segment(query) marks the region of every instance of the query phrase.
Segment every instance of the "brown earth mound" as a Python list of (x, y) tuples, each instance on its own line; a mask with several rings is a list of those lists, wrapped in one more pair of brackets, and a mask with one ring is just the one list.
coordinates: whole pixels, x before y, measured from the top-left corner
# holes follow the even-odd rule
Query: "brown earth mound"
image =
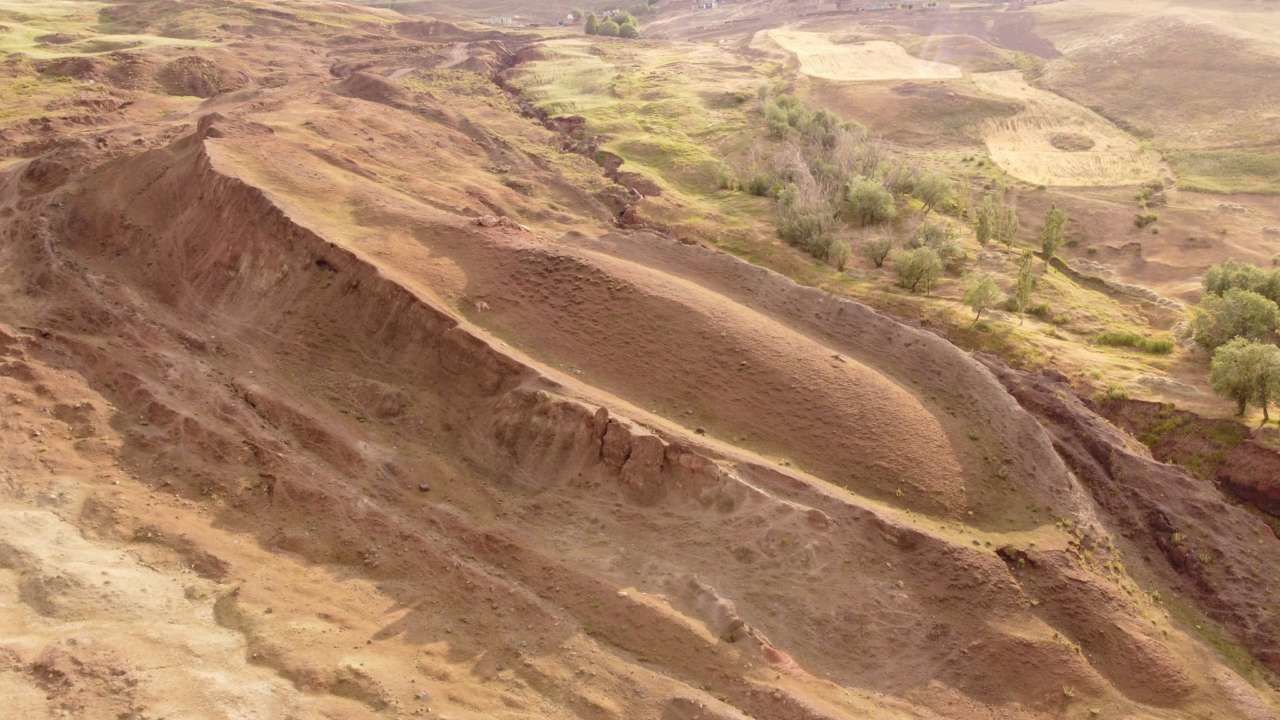
[(245, 72), (231, 68), (221, 63), (206, 57), (194, 56), (185, 56), (169, 62), (159, 68), (156, 78), (166, 93), (173, 95), (183, 95), (207, 98), (246, 87), (249, 83), (249, 77)]
[(1093, 138), (1083, 135), (1072, 133), (1056, 133), (1050, 136), (1049, 140), (1053, 147), (1068, 152), (1082, 152), (1090, 150), (1096, 146), (1096, 142)]

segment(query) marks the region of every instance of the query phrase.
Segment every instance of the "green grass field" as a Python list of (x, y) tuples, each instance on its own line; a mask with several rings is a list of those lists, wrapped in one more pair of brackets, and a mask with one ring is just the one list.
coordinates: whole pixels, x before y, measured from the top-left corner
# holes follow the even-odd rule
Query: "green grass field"
[(1178, 183), (1181, 188), (1193, 191), (1224, 194), (1239, 193), (1280, 194), (1280, 151), (1274, 150), (1233, 150), (1177, 151), (1169, 153), (1168, 158), (1178, 176)]

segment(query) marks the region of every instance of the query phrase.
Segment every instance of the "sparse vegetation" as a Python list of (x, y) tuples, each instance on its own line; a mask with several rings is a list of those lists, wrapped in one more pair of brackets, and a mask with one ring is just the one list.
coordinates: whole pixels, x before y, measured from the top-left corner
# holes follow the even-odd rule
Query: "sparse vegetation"
[(1142, 212), (1135, 215), (1134, 225), (1140, 229), (1144, 229), (1158, 221), (1158, 215), (1151, 212)]

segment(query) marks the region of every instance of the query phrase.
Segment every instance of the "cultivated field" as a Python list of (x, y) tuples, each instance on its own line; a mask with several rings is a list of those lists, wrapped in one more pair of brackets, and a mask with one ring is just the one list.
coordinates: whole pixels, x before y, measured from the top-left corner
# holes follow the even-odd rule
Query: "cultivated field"
[(983, 137), (993, 160), (1012, 176), (1032, 184), (1058, 186), (1103, 186), (1134, 185), (1158, 178), (1162, 171), (1159, 155), (1143, 147), (1140, 142), (1096, 113), (1056, 94), (1029, 85), (1018, 70), (974, 74), (971, 79), (978, 89), (995, 96), (1021, 103), (1024, 109), (1012, 117), (988, 121), (983, 128)]
[(834, 43), (826, 34), (793, 30), (771, 30), (766, 36), (798, 59), (802, 73), (811, 77), (829, 80), (853, 82), (889, 80), (937, 80), (959, 78), (963, 74), (958, 67), (944, 63), (924, 60), (911, 55), (901, 46), (892, 42), (878, 40), (841, 44)]

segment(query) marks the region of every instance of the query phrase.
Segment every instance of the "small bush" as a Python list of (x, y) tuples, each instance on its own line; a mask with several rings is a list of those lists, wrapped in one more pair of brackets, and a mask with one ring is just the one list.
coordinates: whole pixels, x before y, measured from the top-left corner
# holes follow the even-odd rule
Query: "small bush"
[(774, 184), (774, 180), (771, 176), (764, 174), (761, 174), (750, 177), (745, 184), (745, 189), (749, 194), (760, 197), (765, 197), (771, 194), (771, 190)]
[(721, 164), (717, 166), (717, 185), (719, 189), (732, 191), (740, 189), (738, 180), (731, 169), (726, 164)]
[(1112, 401), (1110, 402), (1129, 400), (1128, 392), (1122, 387), (1114, 384), (1108, 386), (1103, 392), (1099, 393), (1099, 399), (1103, 401)]
[(1051, 306), (1046, 303), (1039, 303), (1026, 309), (1028, 313), (1046, 322), (1052, 322), (1054, 318)]
[(598, 33), (599, 35), (607, 37), (618, 37), (620, 33), (620, 26), (613, 19), (607, 19), (599, 24)]
[(852, 254), (851, 248), (846, 240), (839, 238), (834, 238), (829, 241), (826, 251), (826, 258), (839, 272), (844, 270)]
[(1158, 215), (1154, 213), (1146, 212), (1137, 214), (1134, 223), (1137, 228), (1144, 229), (1158, 221)]
[(911, 195), (914, 191), (919, 180), (919, 172), (916, 168), (900, 162), (891, 166), (885, 174), (884, 183), (893, 194), (900, 195)]

